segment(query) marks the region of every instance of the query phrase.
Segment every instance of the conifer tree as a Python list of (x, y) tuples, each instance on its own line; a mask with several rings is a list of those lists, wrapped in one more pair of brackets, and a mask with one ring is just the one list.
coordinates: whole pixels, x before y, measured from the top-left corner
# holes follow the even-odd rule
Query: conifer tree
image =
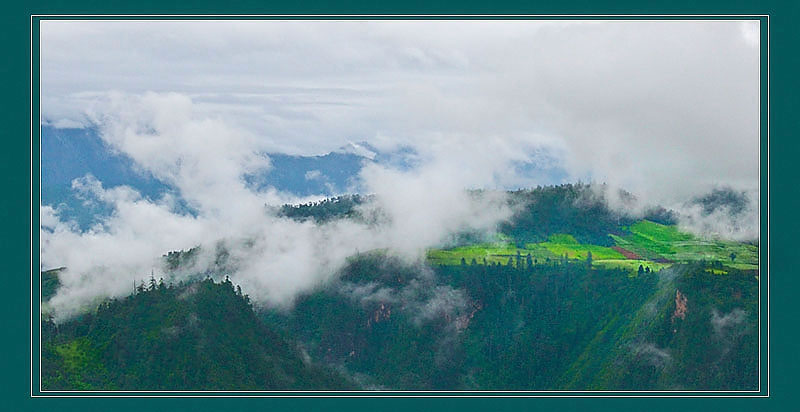
[(151, 272), (149, 282), (149, 289), (147, 290), (151, 291), (155, 290), (156, 286), (156, 283), (153, 270), (151, 270)]

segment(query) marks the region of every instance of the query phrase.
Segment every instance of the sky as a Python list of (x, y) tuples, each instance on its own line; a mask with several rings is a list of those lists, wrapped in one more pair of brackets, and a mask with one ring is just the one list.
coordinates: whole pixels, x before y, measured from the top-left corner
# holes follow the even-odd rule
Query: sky
[[(97, 127), (109, 149), (130, 157), (138, 168), (170, 186), (198, 213), (189, 216), (177, 212), (173, 193), (158, 199), (144, 198), (129, 186), (107, 187), (90, 175), (73, 182), (73, 189), (88, 201), (110, 204), (117, 212), (87, 232), (60, 217), (57, 205), (42, 205), (42, 259), (44, 267), (68, 266), (63, 288), (52, 304), (65, 313), (76, 310), (75, 302), (128, 293), (133, 275), (146, 270), (161, 253), (226, 239), (259, 238), (254, 249), (241, 249), (242, 261), (259, 261), (232, 275), (265, 301), (283, 303), (321, 281), (352, 251), (391, 246), (410, 258), (441, 241), (449, 232), (466, 228), (490, 228), (509, 214), (497, 199), (469, 200), (461, 189), (527, 187), (543, 183), (536, 175), (519, 175), (513, 165), (549, 162), (565, 170), (565, 180), (604, 183), (631, 191), (645, 203), (679, 207), (689, 199), (721, 185), (747, 192), (756, 203), (745, 236), (755, 232), (759, 173), (759, 26), (754, 21), (501, 21), (78, 21), (46, 20), (41, 23), (41, 91), (42, 123), (62, 128)], [(365, 142), (385, 151), (411, 146), (419, 156), (418, 166), (410, 171), (370, 164), (358, 176), (389, 216), (390, 227), (378, 233), (367, 227), (302, 225), (263, 214), (263, 206), (292, 199), (271, 189), (255, 191), (243, 183), (243, 176), (271, 168), (266, 152), (317, 156), (352, 142)], [(291, 269), (295, 252), (318, 255), (318, 261), (304, 268)], [(712, 227), (719, 233), (733, 233), (717, 220), (695, 226)], [(344, 239), (336, 248), (325, 246), (331, 237)]]

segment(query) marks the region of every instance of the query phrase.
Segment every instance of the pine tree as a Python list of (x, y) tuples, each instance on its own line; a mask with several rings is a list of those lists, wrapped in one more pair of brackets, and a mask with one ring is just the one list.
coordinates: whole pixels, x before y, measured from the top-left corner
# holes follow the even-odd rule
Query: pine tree
[(151, 268), (151, 272), (149, 282), (149, 289), (147, 290), (151, 291), (155, 290), (156, 286), (156, 283), (154, 275), (154, 272)]

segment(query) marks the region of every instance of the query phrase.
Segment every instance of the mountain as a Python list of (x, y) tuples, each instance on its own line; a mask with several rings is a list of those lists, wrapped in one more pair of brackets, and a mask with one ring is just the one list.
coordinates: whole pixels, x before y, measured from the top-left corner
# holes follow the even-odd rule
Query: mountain
[(745, 192), (740, 191), (736, 191), (729, 187), (717, 187), (707, 194), (693, 198), (689, 203), (700, 206), (703, 214), (706, 216), (718, 211), (723, 211), (734, 217), (741, 216), (747, 208), (751, 206), (748, 198)]
[[(751, 271), (730, 271), (724, 276), (715, 275), (699, 264), (679, 265), (634, 277), (624, 270), (589, 266), (586, 262), (564, 260), (534, 265), (509, 261), (508, 265), (477, 263), (435, 267), (433, 277), (421, 269), (405, 265), (379, 254), (355, 257), (334, 284), (303, 297), (284, 321), (305, 344), (313, 358), (344, 366), (365, 388), (403, 390), (751, 390), (758, 385), (757, 283)], [(267, 314), (267, 318), (280, 318), (281, 314)]]
[(66, 323), (57, 325), (49, 321), (43, 322), (42, 385), (45, 390), (256, 390), (349, 389), (355, 387), (333, 370), (312, 363), (305, 357), (297, 342), (266, 325), (257, 318), (247, 297), (228, 280), (216, 283), (210, 279), (177, 286), (165, 285), (151, 280), (149, 287), (140, 286), (135, 294), (124, 299), (105, 302), (96, 311)]
[[(718, 239), (704, 239), (678, 230), (669, 211), (656, 209), (637, 219), (609, 208), (600, 198), (588, 196), (593, 189), (585, 185), (560, 185), (508, 193), (515, 213), (496, 235), (460, 233), (449, 246), (428, 250), (425, 261), (409, 263), (382, 249), (355, 254), (328, 282), (298, 297), (291, 309), (252, 308), (247, 297), (223, 276), (225, 250), (217, 250), (219, 265), (195, 275), (190, 282), (173, 286), (152, 282), (129, 297), (105, 302), (95, 311), (58, 324), (43, 319), (43, 382), (46, 389), (225, 389), (508, 390), (756, 390), (759, 382), (759, 266), (757, 245)], [(285, 205), (278, 213), (297, 220), (363, 219), (357, 207), (371, 198), (349, 195), (303, 205)], [(165, 275), (191, 267), (196, 249), (165, 254)], [(45, 299), (57, 291), (60, 268), (42, 273)]]
[(137, 169), (132, 159), (113, 150), (101, 140), (97, 128), (75, 129), (61, 129), (48, 126), (41, 126), (41, 177), (40, 181), (41, 197), (41, 204), (58, 207), (64, 216), (76, 221), (83, 228), (89, 227), (98, 216), (108, 215), (111, 211), (106, 205), (86, 202), (72, 190), (72, 181), (91, 174), (106, 186), (128, 185), (134, 187), (145, 197), (158, 198), (164, 193), (170, 191), (169, 187), (145, 172)]
[(357, 176), (364, 163), (371, 160), (352, 153), (332, 152), (319, 156), (296, 156), (274, 153), (267, 154), (272, 166), (269, 172), (264, 174), (247, 176), (246, 181), (259, 191), (271, 186), (280, 191), (288, 192), (298, 196), (322, 195), (329, 196), (340, 194), (358, 186)]
[[(66, 129), (43, 125), (41, 131), (41, 204), (59, 207), (64, 217), (75, 220), (85, 230), (99, 217), (106, 216), (112, 211), (105, 205), (85, 202), (72, 188), (72, 181), (91, 174), (106, 187), (128, 185), (140, 192), (143, 196), (153, 199), (159, 198), (165, 193), (178, 194), (176, 190), (145, 171), (139, 169), (129, 157), (114, 150), (103, 141), (96, 127), (80, 129)], [(298, 196), (309, 196), (313, 195), (332, 196), (359, 189), (358, 174), (365, 163), (376, 162), (398, 168), (408, 168), (415, 153), (409, 147), (390, 152), (382, 152), (363, 142), (349, 144), (329, 153), (315, 156), (297, 156), (278, 153), (264, 153), (270, 160), (272, 167), (267, 172), (245, 176), (245, 180), (254, 190), (262, 190), (270, 187)]]
[[(88, 202), (71, 188), (73, 181), (89, 175), (93, 176), (107, 188), (123, 185), (129, 186), (140, 192), (145, 198), (158, 199), (167, 192), (176, 196), (180, 208), (187, 213), (193, 213), (190, 207), (180, 200), (180, 194), (176, 189), (157, 179), (151, 174), (137, 167), (134, 161), (124, 154), (116, 151), (104, 142), (97, 127), (79, 129), (59, 128), (43, 124), (41, 133), (41, 204), (57, 207), (64, 219), (76, 221), (81, 229), (85, 230), (112, 211), (109, 206), (96, 202)], [(390, 150), (381, 150), (365, 142), (351, 142), (335, 150), (321, 155), (303, 156), (280, 153), (262, 153), (270, 160), (271, 168), (264, 172), (244, 176), (245, 181), (251, 189), (258, 191), (273, 188), (299, 197), (310, 196), (336, 196), (348, 193), (364, 193), (358, 175), (365, 165), (372, 163), (403, 171), (412, 169), (420, 164), (419, 155), (412, 147), (403, 146)], [(566, 177), (564, 171), (547, 163), (519, 162), (513, 166), (520, 176), (535, 176), (538, 181), (559, 182)]]

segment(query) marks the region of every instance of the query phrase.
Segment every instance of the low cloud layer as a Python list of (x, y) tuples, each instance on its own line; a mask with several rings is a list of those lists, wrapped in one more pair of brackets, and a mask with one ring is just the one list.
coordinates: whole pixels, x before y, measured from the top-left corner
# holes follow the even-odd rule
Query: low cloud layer
[[(70, 314), (94, 299), (129, 293), (133, 280), (145, 277), (164, 252), (202, 245), (209, 251), (220, 240), (236, 246), (231, 255), (240, 263), (232, 277), (260, 303), (287, 304), (297, 292), (325, 281), (352, 252), (386, 247), (413, 261), (425, 248), (442, 242), (451, 232), (466, 229), (490, 230), (509, 214), (501, 198), (475, 198), (463, 189), (529, 187), (552, 180), (529, 170), (562, 169), (564, 179), (601, 182), (633, 192), (644, 206), (658, 203), (684, 211), (684, 226), (698, 232), (745, 239), (757, 233), (757, 196), (748, 215), (726, 225), (725, 217), (696, 213), (686, 202), (720, 185), (757, 195), (759, 157), (759, 30), (757, 21), (78, 21), (54, 20), (41, 22), (42, 122), (57, 127), (99, 126), (102, 138), (111, 148), (131, 158), (137, 167), (173, 188), (174, 193), (152, 200), (127, 187), (109, 187), (87, 175), (72, 185), (87, 201), (109, 205), (116, 212), (86, 232), (63, 220), (56, 205), (41, 205), (42, 268), (67, 266), (61, 277), (64, 286), (50, 303), (57, 313)], [(306, 200), (272, 189), (256, 190), (246, 184), (245, 177), (273, 167), (263, 153), (321, 154), (361, 140), (382, 151), (405, 146), (416, 152), (414, 168), (402, 169), (370, 164), (359, 175), (364, 190), (375, 194), (376, 206), (385, 215), (380, 228), (353, 222), (337, 222), (322, 226), (269, 216), (264, 206)], [(608, 203), (622, 207), (617, 198)], [(312, 173), (307, 179), (324, 179)]]
[[(380, 210), (383, 218), (377, 225), (346, 220), (320, 225), (310, 222), (299, 222), (270, 215), (268, 205), (276, 205), (294, 199), (271, 189), (257, 191), (247, 186), (244, 176), (255, 169), (270, 167), (258, 154), (262, 148), (247, 134), (223, 122), (196, 115), (190, 99), (180, 95), (149, 93), (141, 96), (119, 95), (107, 103), (108, 112), (94, 112), (104, 142), (132, 158), (141, 169), (176, 188), (177, 195), (186, 200), (194, 213), (187, 213), (176, 207), (176, 195), (168, 194), (158, 200), (147, 199), (128, 186), (108, 188), (90, 175), (73, 182), (73, 190), (88, 202), (97, 202), (111, 207), (115, 212), (84, 232), (75, 225), (60, 218), (58, 209), (46, 204), (41, 207), (41, 267), (67, 267), (59, 276), (63, 285), (48, 304), (59, 317), (70, 316), (98, 299), (130, 293), (134, 281), (145, 279), (153, 268), (161, 268), (161, 256), (171, 250), (185, 250), (201, 244), (202, 252), (195, 269), (209, 268), (216, 245), (222, 241), (230, 254), (233, 281), (240, 284), (260, 305), (288, 305), (297, 294), (327, 281), (352, 253), (386, 247), (408, 261), (419, 261), (427, 248), (441, 243), (453, 232), (463, 230), (493, 230), (497, 223), (511, 214), (500, 197), (473, 197), (463, 189), (473, 183), (475, 175), (462, 175), (445, 156), (430, 156), (418, 171), (399, 171), (377, 166), (366, 167), (359, 176), (376, 201), (364, 207)], [(476, 175), (493, 176), (501, 173), (509, 158), (474, 165)], [(188, 272), (166, 281), (180, 281)], [(493, 184), (492, 178), (480, 182)]]
[[(424, 155), (453, 140), (472, 142), (471, 149), (488, 158), (512, 147), (529, 158), (534, 148), (546, 147), (567, 172), (567, 180), (590, 180), (617, 185), (655, 203), (679, 203), (721, 184), (748, 191), (758, 189), (759, 145), (759, 22), (735, 20), (691, 21), (416, 21), (400, 21), (43, 21), (42, 26), (42, 67), (43, 119), (54, 124), (88, 123), (85, 112), (113, 90), (131, 94), (176, 92), (191, 98), (195, 109), (213, 119), (223, 119), (256, 137), (267, 151), (297, 154), (322, 154), (355, 141), (366, 141), (379, 148), (409, 146)], [(505, 186), (538, 184), (535, 177), (500, 183)]]
[[(738, 197), (738, 204), (725, 203), (713, 205), (704, 204), (696, 198), (683, 204), (673, 206), (680, 212), (678, 225), (684, 230), (709, 238), (721, 238), (742, 241), (758, 241), (760, 234), (760, 223), (759, 192), (755, 190), (736, 192), (726, 189)], [(720, 189), (715, 189), (710, 194), (698, 199), (708, 199), (716, 193), (720, 193)]]

